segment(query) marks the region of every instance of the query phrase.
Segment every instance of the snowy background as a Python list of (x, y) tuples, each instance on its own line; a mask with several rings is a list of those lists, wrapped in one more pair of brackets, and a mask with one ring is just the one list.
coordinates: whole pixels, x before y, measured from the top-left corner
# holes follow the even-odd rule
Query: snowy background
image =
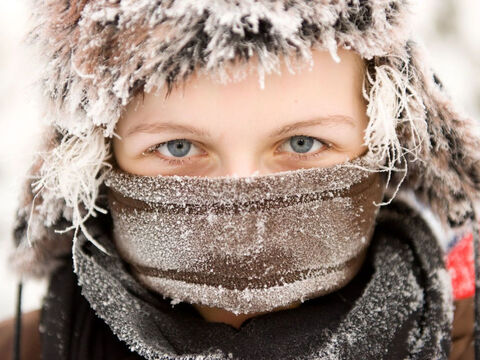
[[(16, 277), (6, 267), (6, 257), (11, 248), (12, 238), (11, 231), (16, 205), (23, 176), (29, 165), (34, 147), (39, 135), (38, 99), (34, 98), (30, 83), (35, 78), (36, 60), (20, 47), (20, 41), (28, 26), (29, 12), (25, 0), (8, 1), (0, 0), (0, 200), (0, 319), (12, 316), (15, 308)], [(431, 62), (455, 101), (459, 103), (467, 113), (480, 120), (480, 25), (480, 0), (421, 0), (418, 6), (415, 26), (419, 37), (423, 39), (430, 51)], [(38, 308), (46, 285), (44, 281), (29, 281), (25, 286), (23, 301), (25, 310)]]

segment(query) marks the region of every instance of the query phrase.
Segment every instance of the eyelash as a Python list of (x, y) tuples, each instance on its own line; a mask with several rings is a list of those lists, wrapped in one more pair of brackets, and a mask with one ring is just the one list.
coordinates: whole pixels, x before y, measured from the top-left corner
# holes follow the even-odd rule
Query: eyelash
[[(312, 159), (322, 155), (327, 151), (331, 149), (332, 148), (332, 144), (322, 140), (314, 137), (309, 137), (320, 142), (325, 148), (322, 150), (312, 154), (302, 155), (298, 153), (290, 153), (288, 156), (292, 157), (299, 160), (303, 160)], [(305, 136), (303, 135), (294, 135), (297, 136)]]
[[(161, 157), (161, 160), (171, 165), (175, 166), (179, 166), (192, 161), (191, 157), (188, 157), (176, 159), (172, 158), (170, 159)], [(167, 141), (160, 143), (152, 146), (146, 150), (143, 154), (146, 155), (152, 154), (154, 152), (161, 146), (169, 142)], [(179, 139), (172, 139), (175, 140), (181, 140)]]
[[(332, 148), (332, 144), (330, 143), (314, 137), (303, 135), (293, 135), (286, 139), (290, 139), (291, 137), (300, 136), (304, 136), (319, 141), (325, 148), (324, 150), (311, 154), (307, 155), (303, 155), (296, 153), (290, 153), (290, 157), (301, 160), (305, 160), (314, 158), (321, 155), (326, 151), (330, 150)], [(176, 159), (170, 159), (161, 157), (162, 160), (170, 165), (179, 166), (192, 161), (191, 157), (188, 157)], [(152, 146), (143, 153), (144, 155), (151, 154), (157, 150), (161, 146), (169, 142), (167, 141)], [(179, 139), (173, 139), (176, 140), (181, 140)]]

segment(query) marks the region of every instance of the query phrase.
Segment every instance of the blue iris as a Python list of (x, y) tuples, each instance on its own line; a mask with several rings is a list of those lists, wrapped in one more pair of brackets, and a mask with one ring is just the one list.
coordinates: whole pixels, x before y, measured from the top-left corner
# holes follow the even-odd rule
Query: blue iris
[(191, 149), (191, 144), (192, 143), (187, 140), (183, 139), (179, 139), (175, 140), (172, 140), (167, 142), (167, 147), (170, 153), (174, 156), (178, 157), (182, 157), (189, 153), (190, 147)]
[(303, 153), (307, 152), (312, 148), (314, 140), (312, 137), (302, 136), (292, 136), (290, 139), (290, 145), (294, 151), (301, 153)]

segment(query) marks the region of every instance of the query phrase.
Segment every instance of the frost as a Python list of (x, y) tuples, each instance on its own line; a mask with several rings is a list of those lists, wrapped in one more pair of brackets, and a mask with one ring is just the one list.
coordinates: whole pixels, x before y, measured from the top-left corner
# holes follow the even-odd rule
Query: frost
[(243, 177), (147, 176), (129, 174), (116, 169), (109, 173), (106, 183), (109, 188), (108, 196), (114, 227), (114, 242), (122, 258), (132, 265), (136, 277), (150, 289), (179, 301), (185, 301), (223, 308), (235, 313), (247, 313), (271, 310), (291, 303), (299, 298), (307, 299), (331, 292), (347, 283), (355, 274), (363, 260), (363, 254), (369, 244), (377, 208), (373, 203), (382, 199), (384, 188), (379, 173), (365, 170), (366, 158), (361, 157), (352, 161), (328, 168), (309, 168), (264, 175)]

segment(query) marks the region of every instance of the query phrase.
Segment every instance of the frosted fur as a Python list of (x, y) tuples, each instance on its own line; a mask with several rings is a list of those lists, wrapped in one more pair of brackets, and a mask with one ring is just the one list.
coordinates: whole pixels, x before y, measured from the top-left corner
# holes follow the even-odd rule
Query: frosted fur
[[(198, 0), (153, 2), (149, 0), (126, 0), (114, 2), (102, 0), (88, 2), (78, 15), (62, 1), (51, 1), (41, 5), (39, 1), (32, 0), (37, 17), (36, 26), (29, 36), (29, 41), (39, 45), (47, 62), (43, 78), (43, 87), (54, 103), (59, 116), (52, 118), (53, 123), (77, 136), (101, 125), (107, 136), (112, 136), (122, 107), (131, 100), (132, 88), (137, 80), (144, 80), (147, 93), (154, 86), (161, 88), (175, 67), (175, 78), (184, 80), (201, 59), (201, 71), (224, 76), (224, 65), (238, 56), (239, 47), (248, 57), (256, 55), (260, 65), (257, 70), (260, 76), (274, 69), (283, 55), (296, 55), (304, 60), (310, 60), (312, 47), (325, 49), (334, 52), (337, 46), (351, 47), (366, 58), (383, 55), (401, 46), (408, 36), (405, 20), (410, 10), (407, 1), (393, 1), (390, 6), (379, 0), (369, 1), (372, 20), (362, 37), (348, 21), (356, 20), (346, 18), (349, 13), (360, 14), (364, 6), (358, 1), (347, 2), (299, 1), (260, 1)], [(242, 41), (247, 32), (255, 34), (266, 21), (270, 29), (271, 41), (279, 51), (274, 52), (267, 48), (265, 43)], [(188, 57), (181, 53), (188, 42), (201, 42), (205, 53), (189, 53)], [(106, 57), (104, 49), (109, 41), (115, 56)], [(127, 43), (121, 45), (112, 25)], [(241, 80), (244, 69), (240, 67), (234, 77)], [(314, 34), (309, 34), (301, 27), (308, 25)], [(85, 119), (81, 122), (76, 111), (83, 112)], [(334, 24), (343, 25), (345, 29), (334, 30)], [(389, 16), (394, 24), (384, 21)], [(174, 55), (176, 64), (169, 63)], [(96, 63), (103, 58), (106, 64)], [(155, 51), (161, 44), (163, 51)], [(77, 16), (78, 23), (71, 23)], [(57, 19), (63, 22), (55, 26)], [(74, 49), (69, 42), (75, 42)]]
[[(31, 184), (35, 195), (30, 212), (30, 218), (35, 209), (45, 220), (45, 226), (51, 226), (59, 217), (58, 209), (49, 207), (53, 204), (57, 204), (59, 200), (65, 200), (65, 208), (73, 210), (66, 217), (73, 225), (57, 232), (63, 233), (75, 228), (75, 238), (79, 227), (88, 239), (95, 243), (94, 239), (88, 234), (83, 224), (91, 216), (95, 216), (97, 211), (105, 213), (107, 209), (103, 209), (95, 204), (100, 186), (104, 181), (105, 173), (101, 173), (102, 169), (112, 166), (106, 162), (109, 158), (109, 145), (99, 129), (94, 129), (92, 133), (85, 137), (67, 136), (63, 137), (58, 145), (48, 152), (38, 154), (42, 161), (40, 172), (41, 176)], [(35, 199), (39, 194), (43, 196), (41, 205), (35, 205)], [(27, 239), (31, 244), (31, 230), (27, 228)]]
[[(419, 161), (412, 160), (411, 154), (406, 154), (409, 167), (407, 186), (413, 190), (421, 202), (430, 206), (443, 223), (453, 228), (463, 225), (473, 218), (475, 205), (479, 201), (480, 189), (480, 142), (479, 138), (480, 128), (480, 123), (460, 112), (447, 93), (439, 79), (428, 66), (428, 58), (425, 47), (420, 44), (409, 42), (407, 46), (411, 59), (409, 65), (412, 75), (409, 81), (421, 96), (425, 109), (425, 118), (421, 127), (416, 126), (418, 131), (425, 131), (424, 139), (427, 140), (415, 154)], [(413, 149), (415, 145), (412, 141), (411, 130), (407, 127), (398, 128), (399, 136), (406, 147)]]
[[(365, 131), (364, 139), (370, 150), (377, 158), (386, 160), (385, 170), (404, 170), (396, 168), (397, 164), (405, 161), (404, 157), (406, 152), (414, 155), (414, 160), (419, 159), (417, 154), (425, 144), (427, 135), (424, 119), (424, 105), (419, 95), (409, 81), (408, 67), (404, 66), (399, 70), (390, 65), (375, 66), (375, 81), (367, 71), (367, 80), (371, 87), (370, 94), (364, 94), (368, 102), (367, 111), (370, 120)], [(414, 146), (409, 149), (401, 142), (397, 133), (397, 128), (400, 122), (406, 123), (410, 130), (411, 136), (409, 140)], [(406, 116), (402, 119), (400, 114), (405, 111)], [(404, 64), (408, 63), (408, 59), (403, 59)]]
[[(41, 168), (33, 170), (26, 180), (28, 187), (35, 181), (35, 208), (29, 212), (48, 228), (65, 218), (71, 224), (63, 223), (63, 230), (75, 229), (74, 235), (85, 230), (85, 221), (102, 211), (103, 207), (97, 204), (104, 172), (109, 171), (110, 141), (115, 134), (115, 126), (125, 107), (136, 94), (166, 87), (169, 92), (182, 85), (196, 71), (202, 72), (223, 83), (242, 80), (248, 71), (257, 71), (261, 87), (265, 75), (279, 71), (280, 61), (285, 61), (290, 72), (298, 68), (312, 65), (311, 49), (327, 50), (335, 60), (337, 47), (351, 49), (359, 53), (372, 68), (367, 72), (365, 82), (370, 120), (364, 141), (376, 155), (380, 171), (389, 171), (393, 188), (412, 188), (423, 203), (430, 205), (447, 226), (460, 226), (472, 216), (471, 203), (477, 201), (480, 193), (479, 131), (471, 119), (458, 113), (430, 68), (420, 43), (410, 40), (411, 1), (356, 0), (324, 1), (210, 0), (206, 1), (94, 0), (76, 2), (72, 8), (67, 0), (48, 1), (30, 0), (32, 7), (32, 27), (26, 39), (28, 44), (37, 48), (41, 69), (38, 87), (44, 96), (47, 109), (45, 116), (50, 126), (59, 136), (58, 148), (40, 148), (44, 161)], [(44, 232), (16, 231), (16, 241), (37, 244), (37, 249), (45, 244)], [(28, 211), (19, 211), (19, 228), (29, 221)], [(259, 62), (257, 67), (249, 67), (252, 56)]]

